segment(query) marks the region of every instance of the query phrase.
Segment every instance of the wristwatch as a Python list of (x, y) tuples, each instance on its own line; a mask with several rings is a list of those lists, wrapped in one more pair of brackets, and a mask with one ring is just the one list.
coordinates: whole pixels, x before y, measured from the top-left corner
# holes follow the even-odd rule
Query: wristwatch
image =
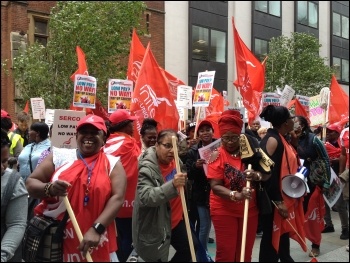
[(102, 235), (105, 231), (106, 228), (100, 223), (94, 223), (92, 227), (93, 227), (98, 234)]

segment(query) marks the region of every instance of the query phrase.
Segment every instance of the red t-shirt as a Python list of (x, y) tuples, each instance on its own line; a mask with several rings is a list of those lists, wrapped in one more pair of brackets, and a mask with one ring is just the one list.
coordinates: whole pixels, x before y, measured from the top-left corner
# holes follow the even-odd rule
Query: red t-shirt
[[(246, 181), (243, 175), (243, 172), (245, 169), (240, 157), (234, 157), (229, 154), (221, 147), (218, 149), (219, 153), (217, 159), (212, 162), (208, 165), (208, 170), (207, 179), (216, 179), (223, 180), (225, 187), (233, 191), (241, 192), (243, 187), (246, 185)], [(228, 199), (224, 199), (216, 195), (211, 190), (210, 197), (210, 211), (211, 215), (226, 215), (238, 217), (244, 217), (244, 207), (245, 203), (244, 200), (240, 201), (233, 201)], [(249, 210), (248, 217), (255, 216), (259, 213), (258, 212), (256, 201), (256, 191), (252, 191), (252, 198), (249, 202)]]
[[(171, 214), (171, 226), (173, 230), (182, 219), (183, 212), (181, 200), (180, 196), (177, 197), (170, 200)], [(167, 182), (173, 179), (176, 173), (176, 168), (174, 159), (169, 165), (159, 164), (160, 169), (165, 182)]]

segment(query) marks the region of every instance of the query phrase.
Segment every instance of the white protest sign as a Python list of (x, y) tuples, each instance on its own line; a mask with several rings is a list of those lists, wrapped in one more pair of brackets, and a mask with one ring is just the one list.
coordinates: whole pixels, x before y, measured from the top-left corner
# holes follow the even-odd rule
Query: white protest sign
[(180, 120), (184, 120), (185, 118), (185, 109), (183, 107), (179, 107), (178, 102), (177, 100), (174, 101), (176, 105), (178, 111), (179, 117)]
[(209, 106), (212, 92), (213, 82), (214, 84), (215, 71), (204, 71), (206, 72), (201, 72), (198, 74), (198, 78), (197, 83), (194, 94), (193, 103), (193, 107), (207, 107)]
[(77, 74), (75, 76), (74, 89), (73, 102), (73, 106), (76, 107), (90, 108), (95, 109), (96, 96), (97, 84), (96, 78), (89, 76)]
[(276, 93), (270, 92), (265, 92), (267, 93), (263, 93), (262, 98), (262, 108), (264, 108), (269, 105), (279, 106), (281, 105), (280, 100), (280, 95)]
[(282, 92), (280, 99), (281, 106), (287, 106), (287, 105), (292, 99), (295, 93), (295, 90), (291, 87), (287, 85), (285, 85), (285, 87)]
[(33, 115), (33, 119), (38, 119), (40, 120), (45, 119), (45, 104), (43, 99), (41, 98), (31, 98), (31, 106)]
[(329, 207), (333, 207), (339, 198), (342, 192), (344, 185), (345, 184), (342, 184), (339, 178), (335, 173), (333, 169), (331, 167), (331, 171), (330, 188), (326, 191), (324, 192), (323, 196), (325, 201)]
[(46, 109), (45, 118), (45, 122), (49, 127), (53, 124), (54, 120), (54, 111), (56, 110), (52, 109)]
[(62, 110), (58, 109), (60, 110), (55, 110), (54, 117), (54, 122), (52, 132), (51, 145), (60, 148), (67, 148), (71, 149), (76, 148), (77, 144), (76, 143), (76, 127), (79, 120), (83, 118), (87, 114), (83, 111)]
[(192, 109), (192, 88), (191, 86), (179, 85), (177, 88), (177, 107), (179, 107), (187, 109)]

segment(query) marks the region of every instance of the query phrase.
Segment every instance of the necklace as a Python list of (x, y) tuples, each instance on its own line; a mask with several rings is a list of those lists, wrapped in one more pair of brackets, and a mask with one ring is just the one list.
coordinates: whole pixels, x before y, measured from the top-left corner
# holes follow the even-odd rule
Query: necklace
[(235, 151), (234, 153), (230, 153), (231, 156), (234, 157), (240, 156), (240, 151)]
[(89, 188), (91, 180), (92, 173), (96, 162), (96, 158), (89, 167), (86, 161), (82, 156), (79, 150), (78, 153), (78, 154), (80, 158), (81, 159), (88, 170), (87, 182), (85, 191), (84, 202), (83, 201), (84, 206), (86, 206), (89, 200)]

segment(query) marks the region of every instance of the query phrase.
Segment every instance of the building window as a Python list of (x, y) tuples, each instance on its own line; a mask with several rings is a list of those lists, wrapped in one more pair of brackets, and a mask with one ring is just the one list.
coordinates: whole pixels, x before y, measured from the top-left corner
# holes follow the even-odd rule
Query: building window
[(149, 31), (150, 23), (150, 13), (146, 13), (146, 34), (149, 35), (150, 35), (150, 29)]
[(318, 28), (318, 5), (312, 2), (308, 1), (298, 1), (297, 4), (297, 22), (304, 25), (315, 28)]
[(281, 16), (281, 1), (255, 1), (255, 10), (270, 14), (271, 15), (279, 17)]
[(47, 45), (48, 35), (48, 21), (40, 20), (36, 20), (38, 19), (34, 18), (34, 27), (35, 25), (34, 32), (34, 42), (37, 42), (45, 46)]
[(260, 61), (263, 61), (267, 55), (268, 51), (268, 41), (263, 39), (255, 38), (254, 41), (254, 53), (256, 57), (260, 59)]
[(206, 28), (193, 25), (192, 28), (192, 58), (195, 59), (224, 63), (226, 62), (226, 33), (224, 32)]
[(347, 39), (349, 39), (349, 18), (347, 17), (334, 12), (333, 13), (333, 34), (334, 36), (338, 36)]
[(338, 80), (342, 82), (349, 82), (349, 60), (335, 57), (333, 57), (333, 66), (335, 70), (335, 75), (337, 79)]

